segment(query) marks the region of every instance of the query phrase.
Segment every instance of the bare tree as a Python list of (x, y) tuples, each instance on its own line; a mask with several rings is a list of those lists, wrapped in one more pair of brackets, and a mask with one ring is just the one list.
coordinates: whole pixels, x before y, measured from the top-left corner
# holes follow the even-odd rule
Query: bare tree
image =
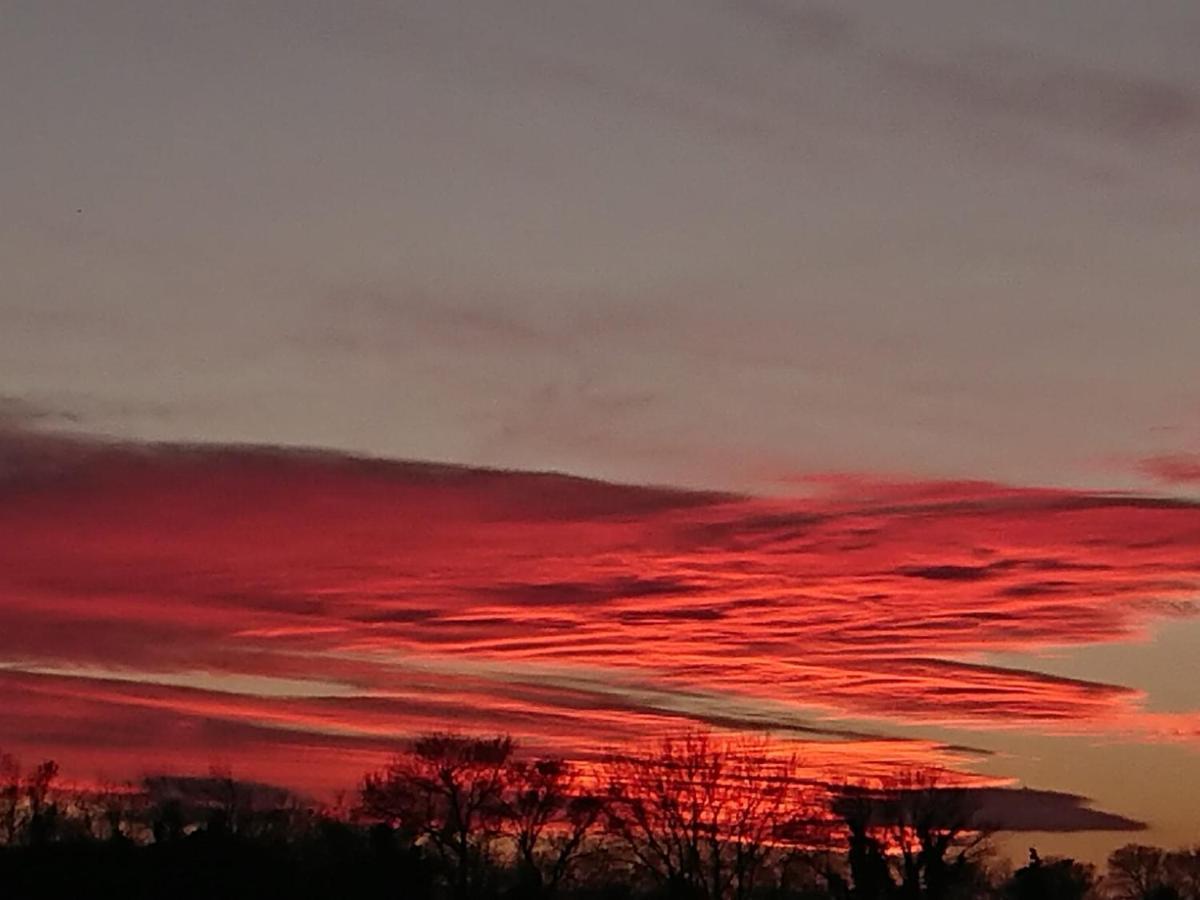
[(1160, 848), (1134, 844), (1128, 844), (1113, 851), (1108, 858), (1108, 872), (1106, 886), (1110, 894), (1119, 900), (1149, 900), (1165, 894), (1168, 884), (1167, 853)]
[(874, 787), (844, 787), (833, 804), (848, 829), (850, 861), (855, 897), (867, 900), (890, 896), (914, 900), (946, 900), (969, 888), (978, 873), (978, 862), (987, 849), (988, 828), (978, 819), (978, 808), (970, 789), (940, 786), (937, 771), (910, 771)]
[(808, 793), (796, 776), (796, 759), (773, 757), (764, 741), (719, 742), (703, 731), (664, 739), (653, 752), (644, 755), (614, 757), (608, 761), (608, 828), (626, 849), (633, 866), (675, 894), (721, 900), (746, 898), (754, 889), (774, 852), (795, 837), (791, 826), (808, 812)]
[(28, 838), (31, 844), (40, 844), (48, 842), (53, 838), (57, 825), (58, 807), (52, 800), (51, 791), (59, 771), (58, 764), (52, 760), (46, 760), (39, 764), (28, 776), (26, 787), (26, 802), (28, 809)]
[(1183, 900), (1200, 900), (1200, 847), (1180, 849), (1167, 854), (1167, 866), (1170, 882), (1174, 886)]
[(864, 787), (842, 788), (834, 803), (834, 810), (841, 818), (847, 831), (847, 858), (852, 886), (850, 893), (855, 900), (883, 900), (895, 894), (896, 885), (893, 879), (886, 841), (881, 832), (882, 811), (879, 806), (877, 793)]
[(1117, 900), (1200, 900), (1200, 848), (1170, 850), (1130, 843), (1116, 850), (1108, 857), (1108, 872), (1104, 882), (1107, 894)]
[(505, 829), (513, 841), (522, 896), (553, 896), (570, 873), (603, 811), (602, 800), (585, 791), (583, 782), (575, 768), (563, 760), (543, 759), (532, 761), (514, 761), (509, 767), (504, 812)]
[(22, 791), (21, 765), (15, 756), (5, 753), (0, 753), (0, 826), (4, 843), (11, 845), (17, 842)]
[(385, 770), (366, 776), (359, 792), (363, 814), (408, 831), (414, 839), (427, 845), (445, 865), (455, 897), (470, 898), (480, 884), (503, 811), (507, 768), (515, 748), (511, 738), (474, 739), (448, 735), (432, 735), (415, 741), (410, 751), (397, 757)]
[(108, 783), (102, 786), (95, 796), (94, 804), (98, 813), (99, 823), (103, 828), (102, 837), (111, 841), (119, 841), (132, 839), (134, 830), (135, 820), (146, 800), (144, 793), (137, 791), (132, 783), (127, 782), (122, 784)]

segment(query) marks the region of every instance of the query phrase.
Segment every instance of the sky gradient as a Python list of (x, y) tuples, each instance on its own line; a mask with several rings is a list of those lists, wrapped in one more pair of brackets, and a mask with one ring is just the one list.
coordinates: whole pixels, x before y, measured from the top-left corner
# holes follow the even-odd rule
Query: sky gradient
[[(1200, 823), (1178, 798), (1200, 787), (1200, 73), (1200, 7), (1190, 2), (810, 3), (788, 0), (262, 2), (158, 3), (13, 3), (0, 30), (0, 160), (0, 689), (8, 712), (0, 748), (55, 755), (80, 777), (137, 775), (147, 755), (182, 770), (230, 759), (237, 770), (323, 793), (348, 786), (408, 733), (446, 725), (510, 730), (535, 747), (581, 755), (691, 722), (735, 730), (769, 726), (820, 770), (937, 764), (978, 783), (1064, 790), (1166, 844), (1200, 839)], [(1056, 834), (1047, 845), (1093, 855), (1129, 833)], [(1084, 801), (1048, 814), (1047, 827), (1079, 827)]]

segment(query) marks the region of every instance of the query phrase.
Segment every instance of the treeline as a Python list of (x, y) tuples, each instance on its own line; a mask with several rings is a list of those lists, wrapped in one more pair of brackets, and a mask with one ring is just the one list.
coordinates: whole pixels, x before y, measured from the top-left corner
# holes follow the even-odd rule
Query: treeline
[(416, 900), (635, 900), (983, 900), (1200, 900), (1200, 850), (1171, 851), (1131, 844), (1111, 854), (1105, 873), (1071, 859), (1031, 857), (1015, 871), (996, 858), (972, 791), (941, 784), (931, 772), (906, 773), (880, 783), (832, 786), (805, 779), (795, 759), (780, 755), (764, 742), (722, 741), (699, 732), (663, 740), (652, 751), (581, 764), (521, 757), (510, 739), (431, 735), (415, 742), (384, 769), (365, 776), (354, 799), (334, 809), (318, 807), (278, 788), (238, 781), (226, 770), (203, 777), (152, 777), (139, 784), (88, 790), (64, 790), (52, 761), (25, 771), (12, 757), (0, 756), (0, 898), (115, 896), (131, 898), (412, 898)]

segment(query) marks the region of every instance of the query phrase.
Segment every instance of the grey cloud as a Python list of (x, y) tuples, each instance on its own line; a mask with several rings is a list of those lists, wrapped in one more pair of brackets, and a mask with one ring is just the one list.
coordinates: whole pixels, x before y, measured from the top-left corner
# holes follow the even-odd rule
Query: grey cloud
[(1075, 794), (1043, 790), (990, 788), (978, 791), (979, 807), (977, 819), (997, 830), (1019, 832), (1141, 831), (1147, 828), (1146, 823), (1119, 814), (1091, 808), (1089, 799)]
[(792, 0), (728, 0), (728, 6), (734, 13), (747, 17), (763, 28), (787, 50), (835, 50), (854, 43), (858, 35), (857, 21), (843, 10), (830, 6)]
[(909, 57), (890, 60), (888, 72), (916, 89), (955, 104), (971, 115), (995, 115), (1031, 121), (1055, 131), (1073, 131), (1094, 137), (1144, 144), (1200, 133), (1200, 95), (1184, 85), (1168, 81), (1082, 67), (1062, 61), (1041, 59), (1012, 51), (986, 51), (945, 59)]
[(80, 421), (80, 416), (73, 412), (44, 405), (19, 396), (0, 394), (0, 430), (28, 429), (43, 426), (74, 426)]
[[(1089, 799), (1078, 794), (1025, 788), (933, 788), (931, 792), (921, 791), (920, 804), (943, 803), (947, 809), (962, 808), (975, 826), (1002, 832), (1096, 832), (1101, 831), (1132, 832), (1144, 830), (1148, 827), (1146, 823), (1121, 815), (1091, 808)], [(903, 789), (872, 793), (876, 801), (871, 810), (877, 824), (894, 821), (906, 808), (907, 798), (915, 792)], [(835, 809), (853, 803), (862, 792), (853, 788), (840, 788), (841, 797), (835, 801)]]

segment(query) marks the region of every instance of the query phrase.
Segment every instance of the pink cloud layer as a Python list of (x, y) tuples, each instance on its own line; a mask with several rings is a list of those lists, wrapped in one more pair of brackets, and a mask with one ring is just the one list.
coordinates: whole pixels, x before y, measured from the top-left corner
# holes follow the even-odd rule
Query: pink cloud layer
[(621, 486), (554, 475), (487, 471), (256, 449), (124, 446), (9, 434), (0, 448), (0, 685), (9, 709), (6, 746), (116, 774), (145, 767), (148, 752), (165, 768), (236, 759), (244, 770), (318, 790), (347, 785), (405, 735), (438, 728), (513, 732), (536, 746), (575, 756), (697, 721), (735, 730), (770, 726), (802, 743), (814, 766), (864, 772), (891, 765), (959, 765), (967, 752), (928, 741), (882, 740), (838, 725), (848, 719), (1121, 734), (1143, 739), (1196, 739), (1200, 721), (1193, 713), (1147, 713), (1136, 689), (979, 664), (983, 652), (1134, 639), (1159, 618), (1192, 615), (1200, 576), (1200, 505), (1182, 501), (969, 483), (884, 485), (837, 479), (819, 498), (780, 500)]

